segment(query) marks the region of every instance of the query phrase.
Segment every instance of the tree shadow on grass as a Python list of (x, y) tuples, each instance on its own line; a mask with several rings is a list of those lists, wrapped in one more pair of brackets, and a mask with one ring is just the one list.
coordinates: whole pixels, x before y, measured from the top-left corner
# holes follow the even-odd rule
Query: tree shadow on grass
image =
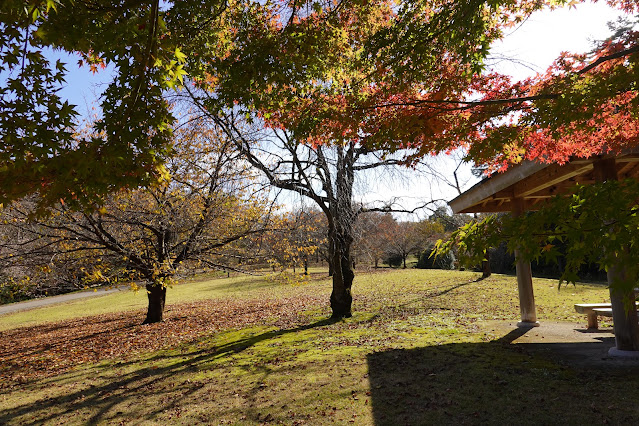
[(484, 279), (482, 278), (478, 278), (478, 279), (466, 282), (459, 283), (451, 286), (445, 289), (437, 291), (433, 293), (428, 293), (428, 297), (432, 298), (437, 297), (439, 297), (458, 289), (469, 285), (478, 283)]
[[(112, 409), (123, 404), (128, 406), (127, 415), (134, 416), (139, 413), (137, 420), (152, 420), (159, 413), (177, 407), (204, 386), (204, 383), (184, 382), (178, 398), (174, 387), (163, 386), (162, 382), (183, 372), (196, 371), (200, 368), (209, 368), (207, 364), (218, 359), (228, 357), (241, 352), (259, 343), (285, 335), (330, 325), (340, 321), (331, 318), (289, 329), (275, 330), (239, 339), (215, 348), (206, 347), (186, 353), (159, 354), (144, 362), (150, 367), (136, 368), (137, 360), (105, 364), (106, 368), (119, 370), (118, 378), (103, 385), (80, 386), (79, 390), (71, 393), (43, 399), (9, 409), (0, 410), (0, 424), (7, 424), (15, 419), (19, 419), (20, 424), (40, 424), (55, 421), (58, 417), (89, 411), (93, 413), (85, 422), (91, 424), (109, 421), (109, 417), (114, 415)], [(86, 380), (85, 373), (77, 370), (68, 374), (46, 380), (53, 387), (57, 387), (60, 381)], [(144, 397), (151, 390), (156, 398), (164, 394), (171, 400), (152, 408), (145, 406)], [(156, 367), (152, 365), (155, 360), (165, 362), (172, 359), (168, 366)], [(135, 405), (145, 407), (136, 410)], [(28, 420), (30, 415), (34, 416)]]
[[(457, 343), (406, 350), (394, 350), (371, 354), (367, 357), (373, 414), (375, 425), (454, 424), (631, 424), (639, 417), (639, 362), (606, 359), (607, 349), (615, 343), (607, 339), (591, 343), (563, 343), (559, 344), (511, 343), (528, 330), (517, 329), (498, 340), (485, 343)], [(598, 357), (598, 362), (582, 362), (589, 357)]]

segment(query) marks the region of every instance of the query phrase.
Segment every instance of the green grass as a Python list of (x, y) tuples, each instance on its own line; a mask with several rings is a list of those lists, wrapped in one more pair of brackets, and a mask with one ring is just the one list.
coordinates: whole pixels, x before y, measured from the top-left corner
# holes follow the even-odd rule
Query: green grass
[[(143, 287), (136, 291), (123, 287), (121, 291), (91, 298), (86, 298), (26, 311), (20, 311), (13, 314), (0, 316), (0, 331), (21, 326), (29, 326), (74, 318), (118, 312), (141, 310), (146, 309), (147, 303), (147, 295)], [(267, 294), (282, 295), (284, 289), (291, 290), (282, 286), (270, 276), (249, 276), (243, 275), (229, 278), (207, 279), (193, 279), (174, 285), (167, 289), (167, 305), (173, 304), (223, 298), (257, 298)], [(310, 269), (310, 274), (319, 273), (318, 269)], [(99, 295), (101, 290), (96, 290)]]
[[(586, 370), (538, 352), (528, 352), (494, 334), (486, 324), (496, 320), (516, 321), (519, 315), (515, 277), (498, 275), (476, 282), (477, 273), (444, 271), (397, 270), (356, 276), (354, 288), (354, 317), (336, 322), (326, 321), (329, 280), (317, 280), (301, 285), (280, 284), (261, 278), (249, 277), (192, 282), (169, 289), (169, 304), (212, 298), (218, 300), (285, 298), (311, 293), (326, 296), (326, 302), (300, 313), (301, 323), (281, 328), (266, 324), (214, 333), (167, 350), (140, 354), (79, 367), (68, 373), (27, 383), (0, 395), (0, 423), (100, 424), (261, 424), (537, 424), (633, 423), (638, 417), (639, 375), (615, 370)], [(573, 303), (607, 300), (607, 288), (594, 284), (557, 289), (557, 281), (534, 279), (539, 321), (570, 321), (583, 328), (586, 319), (574, 312)], [(119, 294), (38, 310), (38, 320), (104, 313), (110, 310), (137, 309), (144, 305), (141, 295)], [(8, 329), (32, 322), (23, 313), (0, 317), (0, 325)]]

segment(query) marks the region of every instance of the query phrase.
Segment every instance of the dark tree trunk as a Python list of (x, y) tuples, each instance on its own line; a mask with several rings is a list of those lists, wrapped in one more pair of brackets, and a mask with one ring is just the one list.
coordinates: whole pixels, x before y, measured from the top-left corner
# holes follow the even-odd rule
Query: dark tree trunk
[(490, 254), (489, 250), (486, 250), (485, 258), (486, 259), (482, 261), (482, 278), (486, 278), (491, 276), (490, 258)]
[(354, 278), (353, 261), (350, 250), (353, 240), (353, 227), (356, 217), (352, 204), (352, 196), (354, 177), (353, 165), (355, 161), (354, 153), (352, 146), (345, 150), (340, 146), (336, 146), (337, 156), (335, 185), (327, 217), (329, 224), (329, 248), (333, 266), (333, 287), (330, 299), (332, 318), (347, 318), (352, 316), (352, 297), (351, 290)]
[[(332, 248), (332, 244), (329, 242), (328, 255), (328, 256), (327, 260), (329, 269), (328, 273), (329, 277), (333, 277), (335, 272), (334, 257), (334, 249)], [(330, 236), (330, 229), (329, 232), (329, 241), (333, 237)]]
[(149, 324), (163, 321), (163, 313), (165, 305), (166, 291), (166, 287), (159, 282), (154, 282), (146, 285), (148, 300), (148, 307), (146, 319), (144, 320), (143, 324)]
[(339, 264), (334, 266), (333, 285), (330, 301), (332, 312), (332, 318), (347, 318), (352, 316), (352, 299), (351, 290), (354, 277), (354, 273), (351, 267), (351, 263), (346, 259), (337, 259), (340, 255), (336, 255), (334, 261)]
[(629, 280), (623, 266), (613, 266), (607, 271), (610, 296), (613, 312), (613, 324), (615, 337), (616, 349), (626, 351), (639, 351), (639, 333), (638, 316), (635, 302), (636, 296), (634, 289), (628, 290), (617, 289), (613, 287), (614, 283), (618, 280), (622, 282), (627, 281), (636, 282), (636, 280)]
[[(333, 267), (333, 286), (330, 301), (332, 312), (332, 318), (347, 318), (352, 316), (352, 299), (351, 290), (354, 277), (353, 264), (350, 252), (350, 248), (352, 241), (350, 235), (341, 235), (335, 230), (331, 230), (329, 239), (332, 246), (333, 257), (331, 262)], [(346, 228), (351, 228), (347, 225)]]
[(406, 263), (406, 261), (407, 255), (403, 255), (402, 258), (403, 265), (403, 269), (406, 269), (407, 268)]
[(308, 275), (308, 260), (306, 257), (303, 262), (304, 270), (304, 275)]
[[(639, 351), (639, 334), (638, 315), (635, 302), (636, 298), (635, 292), (633, 288), (628, 289), (614, 288), (615, 284), (624, 283), (637, 283), (637, 277), (628, 276), (626, 271), (622, 264), (617, 264), (608, 268), (607, 275), (613, 315), (613, 322), (616, 346), (616, 350), (629, 351)], [(615, 158), (597, 160), (593, 164), (593, 173), (596, 182), (614, 181), (618, 180), (617, 170), (615, 166)]]

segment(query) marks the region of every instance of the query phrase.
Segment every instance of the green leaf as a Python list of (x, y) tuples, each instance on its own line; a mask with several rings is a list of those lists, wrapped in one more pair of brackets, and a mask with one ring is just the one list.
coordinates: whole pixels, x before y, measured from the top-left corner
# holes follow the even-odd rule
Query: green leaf
[(179, 48), (176, 48), (175, 51), (175, 56), (178, 61), (178, 62), (183, 63), (186, 61), (186, 57), (187, 57), (184, 53), (183, 54)]

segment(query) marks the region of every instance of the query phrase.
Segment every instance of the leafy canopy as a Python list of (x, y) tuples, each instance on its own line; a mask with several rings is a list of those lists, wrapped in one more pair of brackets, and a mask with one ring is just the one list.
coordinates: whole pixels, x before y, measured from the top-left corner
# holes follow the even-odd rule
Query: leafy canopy
[(223, 55), (215, 57), (205, 53), (187, 59), (200, 62), (204, 68), (201, 76), (192, 76), (198, 87), (209, 95), (199, 101), (208, 112), (215, 113), (230, 106), (255, 115), (268, 127), (287, 130), (298, 140), (315, 145), (348, 142), (363, 143), (372, 150), (380, 148), (393, 151), (412, 146), (423, 146), (421, 153), (448, 148), (437, 138), (453, 125), (455, 115), (441, 113), (441, 107), (431, 113), (405, 104), (410, 101), (423, 103), (462, 96), (469, 90), (473, 78), (481, 70), (491, 42), (500, 36), (502, 27), (518, 21), (542, 3), (533, 1), (446, 1), (439, 0), (395, 1), (385, 0), (363, 1), (356, 0), (342, 2), (324, 1), (252, 3), (240, 11), (243, 17), (236, 17)]
[[(42, 0), (30, 1), (6, 0), (0, 8), (0, 72), (4, 83), (0, 89), (0, 203), (6, 203), (32, 193), (40, 193), (42, 207), (49, 206), (61, 199), (68, 205), (84, 207), (100, 201), (105, 194), (120, 188), (152, 183), (167, 176), (162, 161), (171, 151), (171, 125), (174, 119), (164, 95), (167, 90), (181, 85), (185, 74), (185, 41), (193, 41), (189, 34), (206, 21), (202, 30), (214, 34), (224, 4), (219, 0), (192, 2), (131, 1)], [(92, 72), (98, 72), (108, 64), (114, 66), (113, 79), (101, 97), (102, 115), (91, 132), (81, 135), (76, 133), (78, 110), (58, 95), (58, 90), (65, 82), (67, 66), (59, 61), (53, 64), (47, 58), (51, 49), (77, 54), (80, 64), (87, 64)]]
[[(545, 73), (523, 81), (513, 83), (503, 75), (488, 75), (476, 80), (483, 86), (481, 100), (465, 104), (466, 117), (455, 130), (459, 137), (459, 145), (467, 149), (468, 157), (479, 163), (488, 164), (491, 170), (502, 170), (525, 159), (543, 162), (563, 164), (573, 159), (633, 152), (639, 150), (639, 100), (637, 82), (639, 78), (639, 33), (633, 29), (634, 21), (617, 24), (610, 38), (599, 43), (592, 52), (585, 54), (562, 54)], [(440, 253), (457, 247), (469, 264), (481, 261), (487, 248), (507, 238), (510, 251), (517, 249), (520, 258), (556, 261), (560, 253), (557, 248), (558, 243), (566, 246), (566, 268), (561, 280), (575, 282), (580, 264), (598, 262), (603, 270), (622, 265), (625, 274), (614, 274), (613, 288), (631, 291), (637, 284), (639, 257), (636, 238), (638, 234), (637, 205), (639, 186), (635, 180), (619, 182), (614, 179), (591, 185), (581, 184), (541, 205), (539, 211), (516, 218), (508, 216), (490, 217), (481, 222), (469, 224), (457, 230), (449, 241), (439, 243)], [(636, 13), (639, 9), (637, 1), (609, 1), (629, 13)]]
[[(316, 144), (358, 139), (372, 147), (393, 151), (414, 145), (421, 154), (448, 149), (458, 143), (454, 131), (469, 115), (447, 105), (447, 99), (461, 99), (478, 86), (473, 85), (491, 42), (501, 35), (501, 27), (518, 22), (545, 3), (532, 0), (449, 1), (443, 0), (393, 1), (389, 0), (299, 1), (203, 0), (196, 1), (86, 0), (5, 0), (0, 8), (0, 71), (4, 80), (0, 100), (0, 204), (39, 192), (43, 208), (61, 200), (70, 205), (84, 208), (100, 201), (104, 195), (119, 188), (147, 185), (167, 176), (162, 162), (170, 153), (171, 126), (174, 120), (164, 96), (170, 89), (181, 88), (186, 78), (211, 94), (205, 106), (211, 113), (230, 107), (259, 114), (268, 125), (285, 127), (299, 139)], [(75, 134), (76, 108), (56, 94), (66, 75), (66, 65), (47, 61), (48, 48), (79, 55), (79, 61), (98, 73), (104, 65), (113, 65), (113, 80), (101, 97), (102, 116), (89, 136)]]

